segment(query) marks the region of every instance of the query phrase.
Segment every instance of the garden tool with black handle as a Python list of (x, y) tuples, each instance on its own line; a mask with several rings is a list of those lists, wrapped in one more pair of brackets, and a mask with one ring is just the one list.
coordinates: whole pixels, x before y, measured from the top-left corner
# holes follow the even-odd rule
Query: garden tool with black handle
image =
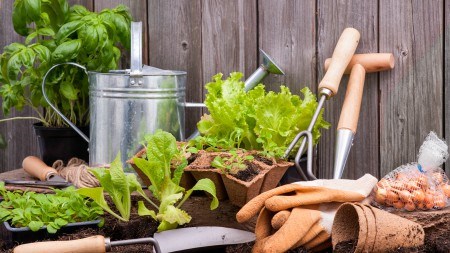
[[(284, 75), (284, 71), (278, 66), (270, 56), (261, 49), (260, 49), (260, 56), (262, 60), (262, 64), (258, 68), (258, 69), (251, 74), (245, 81), (244, 86), (245, 91), (248, 91), (252, 89), (261, 82), (264, 78), (270, 74)], [(205, 103), (186, 103), (184, 107), (206, 107)], [(197, 129), (192, 135), (187, 138), (188, 141), (200, 135), (199, 131)]]
[(36, 157), (32, 156), (28, 156), (23, 160), (22, 165), (23, 169), (29, 174), (39, 179), (41, 181), (21, 180), (5, 180), (5, 184), (20, 185), (32, 187), (44, 187), (63, 188), (67, 187), (72, 186), (72, 183), (68, 182), (62, 177), (60, 176), (54, 168), (48, 166), (40, 159)]
[(20, 245), (14, 249), (14, 253), (61, 253), (65, 252), (78, 253), (97, 253), (110, 252), (112, 247), (136, 244), (146, 244), (151, 243), (155, 252), (160, 253), (176, 252), (185, 250), (204, 249), (210, 249), (230, 245), (246, 243), (254, 241), (255, 237), (253, 233), (237, 229), (221, 227), (206, 227), (192, 227), (176, 229), (155, 233), (153, 237), (114, 241), (99, 235), (76, 240), (64, 241), (55, 241), (39, 242)]
[[(335, 179), (341, 178), (344, 171), (346, 162), (351, 148), (353, 144), (353, 140), (356, 133), (359, 116), (363, 93), (365, 77), (366, 73), (372, 73), (392, 69), (395, 63), (393, 55), (388, 53), (374, 53), (372, 54), (364, 54), (354, 55), (347, 68), (345, 73), (349, 73), (350, 75), (344, 100), (337, 128), (335, 146), (335, 151), (333, 177)], [(328, 58), (325, 62), (325, 70), (329, 65), (330, 61)]]
[(342, 77), (354, 53), (359, 42), (360, 36), (359, 32), (353, 28), (346, 28), (342, 33), (337, 43), (333, 53), (329, 67), (319, 85), (319, 91), (320, 97), (318, 105), (309, 125), (307, 130), (301, 132), (297, 135), (289, 146), (284, 155), (284, 158), (287, 158), (292, 150), (300, 139), (302, 139), (299, 149), (295, 157), (295, 162), (297, 170), (301, 177), (306, 180), (317, 179), (312, 172), (312, 162), (308, 159), (308, 167), (306, 175), (305, 175), (300, 166), (300, 158), (303, 153), (307, 143), (308, 143), (308, 155), (312, 155), (312, 135), (311, 133), (323, 106), (325, 101), (337, 94), (339, 85)]

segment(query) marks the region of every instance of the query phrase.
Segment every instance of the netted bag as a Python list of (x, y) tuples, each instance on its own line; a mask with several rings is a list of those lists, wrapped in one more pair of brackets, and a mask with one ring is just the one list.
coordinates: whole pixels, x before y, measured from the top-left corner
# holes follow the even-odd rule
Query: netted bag
[(374, 188), (372, 197), (374, 201), (373, 204), (381, 208), (392, 208), (410, 211), (419, 210), (441, 209), (447, 206), (448, 200), (450, 196), (450, 187), (448, 178), (440, 166), (445, 162), (448, 157), (448, 146), (443, 140), (439, 139), (435, 133), (431, 131), (420, 148), (418, 158), (419, 163), (410, 163), (399, 167), (394, 170), (381, 179)]

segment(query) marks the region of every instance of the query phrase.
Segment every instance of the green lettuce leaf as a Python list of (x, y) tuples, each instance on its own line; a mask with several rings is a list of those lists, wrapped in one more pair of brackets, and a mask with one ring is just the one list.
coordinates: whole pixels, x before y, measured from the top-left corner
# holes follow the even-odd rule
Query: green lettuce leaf
[[(292, 94), (288, 87), (282, 86), (280, 92), (265, 92), (264, 85), (260, 84), (248, 92), (245, 92), (241, 73), (236, 72), (231, 74), (226, 80), (222, 80), (222, 74), (215, 75), (212, 81), (205, 86), (208, 91), (205, 102), (210, 114), (202, 116), (197, 126), (202, 135), (193, 140), (190, 145), (198, 148), (213, 147), (219, 149), (242, 148), (248, 150), (262, 150), (266, 155), (278, 157), (282, 156), (287, 147), (299, 132), (306, 130), (318, 105), (316, 96), (306, 87), (301, 90), (302, 97)], [(312, 131), (314, 143), (318, 142), (321, 128), (327, 129), (330, 125), (324, 120), (322, 110)]]

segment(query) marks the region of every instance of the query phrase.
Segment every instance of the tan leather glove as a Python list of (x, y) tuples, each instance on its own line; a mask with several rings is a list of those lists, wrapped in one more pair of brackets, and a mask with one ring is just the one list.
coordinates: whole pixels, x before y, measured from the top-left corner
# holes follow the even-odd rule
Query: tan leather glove
[(362, 201), (369, 195), (373, 187), (376, 183), (377, 179), (367, 174), (358, 180), (318, 180), (306, 182), (300, 182), (293, 184), (282, 186), (261, 194), (247, 203), (237, 214), (236, 217), (239, 222), (245, 222), (255, 215), (260, 212), (255, 229), (256, 239), (254, 252), (283, 252), (296, 247), (303, 246), (310, 249), (321, 247), (323, 243), (329, 243), (329, 241), (334, 214), (341, 203), (348, 202)]

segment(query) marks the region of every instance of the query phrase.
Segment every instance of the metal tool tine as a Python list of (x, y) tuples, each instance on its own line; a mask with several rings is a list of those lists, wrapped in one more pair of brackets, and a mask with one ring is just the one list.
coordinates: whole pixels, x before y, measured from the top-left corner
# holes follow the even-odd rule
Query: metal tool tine
[[(296, 144), (299, 142), (305, 131), (303, 131), (296, 135), (296, 136), (290, 144), (285, 152), (283, 156), (283, 159), (287, 160), (291, 151), (295, 148)], [(300, 151), (300, 149), (295, 158), (295, 163), (297, 171), (302, 179), (304, 180), (308, 180), (308, 178), (303, 171), (299, 165), (300, 161), (301, 153), (299, 156)]]
[[(300, 132), (297, 136), (301, 136), (299, 138), (303, 137), (305, 138), (307, 143), (308, 143), (307, 152), (307, 161), (306, 176), (307, 176), (306, 180), (315, 180), (317, 179), (313, 172), (312, 168), (313, 148), (313, 140), (312, 135), (310, 131), (305, 130), (305, 131)], [(297, 168), (298, 171), (304, 175), (304, 173), (300, 165), (300, 160), (302, 153), (303, 149), (299, 149), (295, 157), (295, 164)], [(304, 141), (303, 140), (302, 144), (306, 142)]]

